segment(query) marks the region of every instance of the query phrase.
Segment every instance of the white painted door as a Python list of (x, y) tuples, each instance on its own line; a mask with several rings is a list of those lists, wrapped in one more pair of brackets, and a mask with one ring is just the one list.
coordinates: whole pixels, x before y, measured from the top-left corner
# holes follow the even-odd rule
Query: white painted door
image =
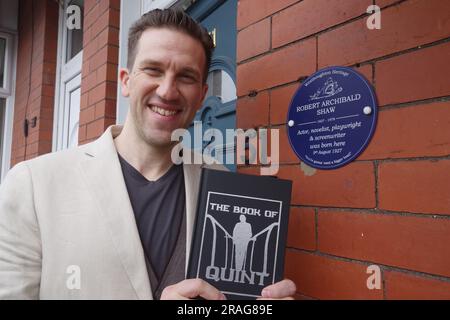
[(12, 132), (14, 116), (14, 111), (15, 77), (16, 43), (14, 34), (5, 32), (0, 32), (0, 182), (4, 179), (10, 167), (12, 139)]
[(65, 84), (64, 103), (64, 108), (65, 113), (63, 118), (62, 139), (61, 143), (62, 149), (73, 147), (78, 145), (78, 139), (79, 117), (80, 112), (81, 74), (78, 74), (76, 77), (69, 81)]
[(75, 11), (70, 10), (69, 6), (77, 6), (79, 9), (80, 17), (82, 20), (84, 0), (65, 0), (63, 5), (60, 10), (60, 17), (58, 43), (58, 64), (57, 93), (55, 100), (54, 128), (53, 141), (53, 151), (57, 151), (73, 147), (78, 145), (78, 137), (81, 91), (82, 48), (83, 42), (83, 35), (82, 22), (79, 28), (69, 28), (66, 22), (69, 16), (73, 15)]

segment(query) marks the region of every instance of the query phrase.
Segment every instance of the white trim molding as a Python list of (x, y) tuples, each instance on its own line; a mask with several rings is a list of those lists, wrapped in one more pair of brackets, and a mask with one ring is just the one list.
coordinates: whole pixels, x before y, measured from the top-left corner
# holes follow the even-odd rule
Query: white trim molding
[(0, 36), (7, 38), (5, 72), (5, 80), (6, 86), (0, 93), (0, 97), (6, 98), (5, 113), (5, 120), (3, 132), (0, 132), (3, 136), (3, 149), (1, 153), (2, 157), (0, 172), (0, 182), (2, 182), (10, 168), (11, 162), (12, 141), (14, 118), (15, 88), (16, 76), (17, 45), (17, 37), (15, 33), (5, 32), (0, 32)]

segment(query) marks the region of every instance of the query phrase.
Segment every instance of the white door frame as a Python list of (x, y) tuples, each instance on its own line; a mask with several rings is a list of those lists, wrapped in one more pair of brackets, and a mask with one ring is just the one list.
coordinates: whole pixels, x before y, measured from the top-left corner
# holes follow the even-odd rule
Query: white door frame
[[(57, 70), (55, 90), (54, 119), (52, 146), (52, 151), (55, 152), (66, 148), (65, 140), (67, 141), (65, 124), (67, 123), (68, 114), (70, 105), (67, 103), (66, 94), (71, 92), (81, 86), (82, 54), (82, 50), (66, 64), (65, 62), (67, 54), (66, 50), (67, 46), (67, 30), (65, 18), (66, 16), (66, 10), (69, 0), (64, 0), (64, 7), (60, 6), (59, 15), (58, 45), (57, 64)], [(68, 91), (66, 87), (70, 81), (72, 91)], [(72, 79), (78, 79), (79, 75), (79, 83), (74, 83)]]
[(4, 131), (0, 133), (3, 137), (3, 145), (0, 173), (0, 182), (2, 182), (10, 168), (11, 162), (12, 137), (13, 133), (14, 110), (15, 92), (17, 48), (16, 33), (0, 31), (0, 36), (7, 39), (5, 54), (6, 52), (5, 75), (5, 86), (4, 90), (0, 89), (0, 97), (6, 98)]

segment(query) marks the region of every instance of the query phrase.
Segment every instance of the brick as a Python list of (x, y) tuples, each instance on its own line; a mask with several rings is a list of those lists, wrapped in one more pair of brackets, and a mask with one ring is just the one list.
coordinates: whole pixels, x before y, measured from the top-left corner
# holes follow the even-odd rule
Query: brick
[(92, 29), (98, 34), (107, 27), (109, 26), (119, 28), (120, 24), (120, 12), (114, 9), (110, 9), (100, 14), (92, 25)]
[(272, 46), (276, 48), (299, 39), (301, 39), (361, 15), (366, 14), (367, 7), (372, 4), (372, 0), (349, 0), (345, 1), (337, 0), (308, 0), (300, 2), (281, 11), (273, 16), (272, 21)]
[(237, 36), (237, 62), (256, 56), (265, 52), (270, 49), (270, 20), (271, 19), (267, 18), (244, 29), (239, 32)]
[(85, 125), (80, 125), (79, 127), (78, 138), (79, 146), (85, 139), (86, 141), (86, 130), (87, 126)]
[(392, 271), (384, 272), (385, 278), (386, 299), (405, 300), (450, 300), (450, 281), (442, 281), (431, 278), (426, 278), (399, 272)]
[(279, 162), (283, 164), (290, 163), (299, 163), (300, 161), (292, 149), (292, 148), (288, 139), (286, 126), (281, 126), (275, 128), (279, 129)]
[(44, 85), (40, 88), (42, 88), (41, 94), (44, 96), (50, 97), (54, 97), (55, 93), (55, 87), (52, 85)]
[(371, 64), (367, 64), (359, 67), (354, 67), (353, 69), (362, 75), (369, 83), (373, 85), (373, 65)]
[(289, 221), (289, 225), (287, 241), (287, 246), (292, 247), (309, 250), (316, 250), (316, 241), (315, 230), (316, 226), (315, 221), (315, 214), (314, 209), (310, 208), (305, 208), (291, 207), (290, 212)]
[(275, 1), (271, 0), (238, 0), (237, 22), (237, 26), (238, 30), (240, 30), (247, 26), (272, 14), (294, 3), (299, 0), (279, 0)]
[(113, 64), (107, 63), (105, 63), (97, 69), (97, 78), (101, 81), (106, 81), (117, 82), (118, 80), (118, 66)]
[(419, 105), (400, 109), (383, 110), (379, 113), (378, 122), (375, 133), (367, 148), (359, 157), (360, 160), (375, 159), (402, 158), (421, 157), (428, 156), (433, 157), (450, 155), (450, 135), (446, 133), (450, 127), (450, 101)]
[(117, 89), (118, 83), (116, 82), (111, 82), (107, 81), (106, 84), (106, 88), (105, 99), (109, 99), (116, 100), (117, 96)]
[(91, 57), (97, 52), (98, 48), (97, 42), (97, 38), (91, 40), (87, 45), (83, 47), (83, 61), (84, 59), (88, 59)]
[(419, 0), (412, 0), (403, 2), (397, 6), (390, 7), (382, 11), (381, 30), (369, 30), (366, 25), (367, 18), (363, 18), (351, 23), (325, 33), (319, 36), (318, 52), (319, 68), (332, 65), (350, 65), (380, 57), (436, 41), (450, 36), (450, 2), (438, 0), (423, 1)]
[(110, 28), (106, 28), (98, 35), (97, 39), (98, 43), (98, 47), (101, 48), (106, 45), (108, 44), (115, 45), (119, 45), (119, 30), (115, 28), (111, 27)]
[(90, 107), (103, 99), (116, 99), (117, 93), (117, 85), (116, 83), (108, 82), (103, 82), (88, 92), (88, 103)]
[(91, 106), (95, 105), (95, 104), (103, 99), (104, 99), (106, 90), (106, 84), (107, 83), (103, 82), (102, 83), (98, 85), (94, 88), (88, 92), (88, 105)]
[[(26, 157), (31, 154), (38, 154), (39, 144), (39, 142), (34, 142), (28, 143), (27, 141)], [(31, 158), (26, 158), (29, 159)]]
[(258, 91), (297, 80), (301, 77), (309, 75), (315, 71), (316, 65), (316, 41), (314, 39), (304, 41), (267, 55), (261, 57), (249, 62), (242, 64), (237, 67), (238, 96), (247, 95), (250, 91), (254, 90)]
[(30, 132), (28, 137), (27, 138), (27, 142), (28, 144), (37, 143), (39, 140), (39, 131), (34, 131), (36, 132)]
[(245, 174), (256, 175), (260, 175), (260, 167), (258, 166), (238, 166), (237, 171), (240, 173)]
[(286, 260), (285, 275), (296, 283), (298, 293), (314, 298), (323, 299), (383, 299), (383, 290), (369, 290), (367, 287), (367, 279), (369, 275), (366, 273), (367, 265), (344, 261), (322, 256), (291, 250), (287, 250), (286, 255)]
[(354, 162), (336, 170), (316, 170), (313, 175), (306, 175), (302, 170), (300, 165), (293, 165), (281, 166), (279, 172), (278, 177), (293, 180), (293, 187), (291, 204), (299, 205), (324, 206), (358, 208), (375, 208), (375, 184), (374, 169), (372, 163), (364, 162)]
[(287, 115), (289, 106), (294, 95), (299, 86), (298, 82), (290, 85), (274, 89), (271, 90), (270, 97), (270, 124), (283, 124), (287, 123)]
[(97, 81), (97, 73), (95, 72), (91, 72), (93, 73), (89, 73), (83, 81), (82, 85), (85, 90), (85, 92), (89, 91), (97, 86), (100, 82)]
[(84, 8), (85, 14), (90, 12), (97, 4), (98, 1), (96, 0), (85, 0), (84, 4)]
[(356, 212), (319, 210), (318, 219), (318, 251), (354, 259), (370, 261), (377, 263), (440, 275), (449, 276), (450, 255), (442, 254), (447, 251), (447, 244), (450, 240), (450, 219), (436, 219), (429, 217), (418, 217), (377, 214), (371, 214)]
[(238, 99), (236, 109), (236, 118), (237, 128), (247, 129), (248, 128), (256, 128), (262, 126), (267, 126), (269, 121), (269, 95), (267, 91), (263, 91), (258, 93), (255, 97), (245, 97)]
[(100, 120), (97, 120), (88, 124), (87, 125), (86, 134), (86, 138), (89, 139), (93, 139), (97, 138), (101, 136), (105, 129), (105, 124), (103, 119), (98, 119)]
[(450, 95), (450, 82), (447, 75), (450, 74), (450, 65), (447, 60), (450, 55), (450, 43), (444, 43), (444, 44), (431, 47), (399, 56), (386, 60), (381, 61), (375, 64), (377, 85), (376, 85), (379, 104), (382, 105), (408, 102), (418, 100)]
[(115, 118), (116, 116), (116, 101), (114, 100), (103, 100), (99, 102), (98, 102), (95, 107), (95, 119), (102, 118), (102, 117)]
[(378, 171), (378, 185), (379, 207), (386, 210), (436, 214), (450, 214), (450, 160), (445, 160), (433, 161), (401, 161), (380, 163)]
[(91, 107), (84, 109), (83, 108), (80, 112), (80, 117), (79, 122), (80, 126), (90, 123), (96, 119), (95, 114), (95, 106), (91, 106)]
[(102, 133), (109, 127), (116, 124), (116, 119), (114, 118), (104, 118), (104, 129)]
[(389, 5), (400, 2), (402, 0), (375, 0), (375, 4), (377, 5), (381, 8), (383, 8)]
[[(80, 108), (81, 110), (87, 108), (89, 106), (88, 101), (88, 93), (83, 93), (81, 94), (80, 103)], [(82, 92), (84, 87), (82, 84)]]
[(99, 7), (99, 13), (101, 14), (103, 13), (110, 8), (110, 0), (100, 0), (98, 5)]
[(100, 49), (93, 55), (91, 60), (90, 63), (90, 71), (95, 73), (96, 70), (108, 61), (108, 56), (109, 46), (104, 46), (104, 47)]
[[(37, 156), (51, 151), (51, 147), (53, 123), (53, 115), (55, 88), (56, 60), (58, 20), (58, 5), (52, 1), (46, 1), (43, 6), (38, 6), (31, 14), (31, 1), (22, 3), (19, 12), (19, 29), (16, 92), (15, 101), (11, 159), (12, 163)], [(29, 130), (29, 136), (25, 139), (23, 132), (23, 122), (26, 117), (30, 120), (35, 117), (38, 119), (36, 127)], [(31, 32), (31, 21), (34, 22), (34, 33)], [(33, 19), (28, 18), (33, 15)]]
[(118, 64), (118, 49), (117, 47), (109, 46), (105, 46), (97, 51), (94, 55), (90, 61), (90, 72), (97, 70), (100, 67), (105, 63), (109, 62), (114, 64)]
[(50, 141), (40, 141), (38, 147), (38, 152), (37, 154), (33, 156), (33, 158), (39, 155), (44, 155), (42, 154), (50, 153), (52, 150), (52, 142)]
[(42, 141), (52, 142), (53, 138), (53, 133), (52, 129), (54, 128), (49, 129), (51, 130), (40, 130), (39, 133), (39, 140)]

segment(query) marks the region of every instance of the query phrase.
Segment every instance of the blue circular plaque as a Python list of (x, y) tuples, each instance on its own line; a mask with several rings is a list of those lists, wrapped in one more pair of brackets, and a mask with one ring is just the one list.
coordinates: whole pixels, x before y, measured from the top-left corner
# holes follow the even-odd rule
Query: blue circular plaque
[(371, 86), (360, 74), (348, 67), (328, 67), (317, 72), (307, 78), (296, 92), (291, 102), (288, 113), (287, 126), (289, 141), (293, 150), (300, 159), (311, 167), (322, 169), (333, 169), (341, 167), (355, 159), (365, 148), (369, 142), (374, 132), (377, 119), (377, 108), (375, 95)]

